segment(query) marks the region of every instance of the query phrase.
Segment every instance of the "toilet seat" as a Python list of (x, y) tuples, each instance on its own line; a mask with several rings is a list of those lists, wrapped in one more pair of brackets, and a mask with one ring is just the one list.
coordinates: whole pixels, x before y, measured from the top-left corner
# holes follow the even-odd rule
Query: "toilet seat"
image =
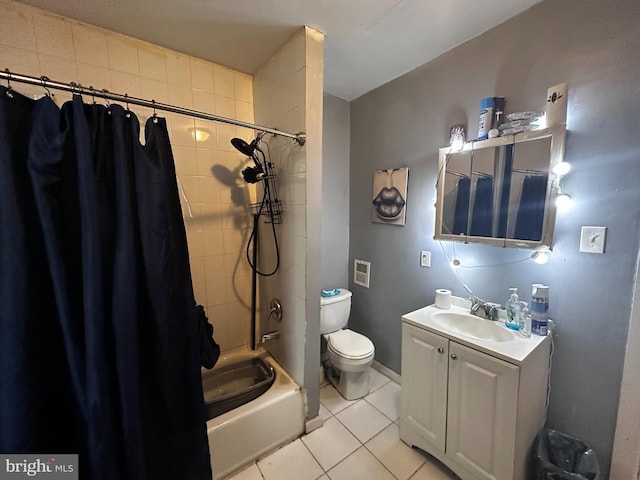
[(343, 329), (327, 335), (327, 347), (337, 355), (346, 359), (358, 360), (368, 357), (374, 353), (374, 346), (370, 339), (363, 335), (348, 329)]

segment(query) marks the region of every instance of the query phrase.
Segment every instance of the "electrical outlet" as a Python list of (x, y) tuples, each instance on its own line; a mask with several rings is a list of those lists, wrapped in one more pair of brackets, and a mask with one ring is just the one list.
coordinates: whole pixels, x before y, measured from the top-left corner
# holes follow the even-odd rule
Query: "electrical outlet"
[(428, 251), (421, 251), (420, 254), (420, 265), (423, 267), (430, 267), (430, 261), (431, 253)]
[(583, 226), (581, 230), (580, 247), (578, 251), (588, 253), (597, 253), (601, 254), (604, 253), (605, 240), (606, 236), (606, 227)]

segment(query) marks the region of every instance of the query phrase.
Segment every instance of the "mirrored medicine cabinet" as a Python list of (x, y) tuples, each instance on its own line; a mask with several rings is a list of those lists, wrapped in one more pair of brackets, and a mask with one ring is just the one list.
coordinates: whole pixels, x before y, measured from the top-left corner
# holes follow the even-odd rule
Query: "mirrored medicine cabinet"
[(461, 150), (455, 151), (450, 147), (440, 148), (437, 186), (435, 239), (471, 243), (478, 243), (504, 247), (535, 249), (544, 245), (551, 248), (553, 237), (556, 213), (555, 198), (557, 194), (557, 180), (551, 168), (563, 161), (566, 129), (562, 126), (523, 132), (513, 135), (466, 143)]

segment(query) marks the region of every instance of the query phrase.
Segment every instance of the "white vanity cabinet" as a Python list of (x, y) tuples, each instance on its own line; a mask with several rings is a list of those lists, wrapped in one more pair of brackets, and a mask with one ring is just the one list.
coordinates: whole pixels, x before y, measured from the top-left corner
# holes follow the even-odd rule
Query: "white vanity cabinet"
[(525, 480), (526, 462), (537, 433), (544, 423), (548, 367), (549, 342), (546, 338), (532, 339), (536, 346), (522, 359), (505, 359), (502, 353), (493, 354), (484, 346), (474, 345), (472, 341), (437, 332), (405, 316), (403, 320), (402, 341), (402, 374), (400, 436), (405, 443), (422, 449), (437, 458), (450, 468), (463, 480)]

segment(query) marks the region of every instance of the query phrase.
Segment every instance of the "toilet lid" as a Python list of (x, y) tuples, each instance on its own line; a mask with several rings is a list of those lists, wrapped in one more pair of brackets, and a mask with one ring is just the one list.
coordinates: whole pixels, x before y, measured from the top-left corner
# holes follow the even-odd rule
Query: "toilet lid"
[(336, 353), (346, 358), (351, 358), (353, 359), (365, 357), (374, 352), (374, 346), (370, 339), (363, 335), (348, 329), (342, 329), (328, 335), (328, 347), (330, 348)]

